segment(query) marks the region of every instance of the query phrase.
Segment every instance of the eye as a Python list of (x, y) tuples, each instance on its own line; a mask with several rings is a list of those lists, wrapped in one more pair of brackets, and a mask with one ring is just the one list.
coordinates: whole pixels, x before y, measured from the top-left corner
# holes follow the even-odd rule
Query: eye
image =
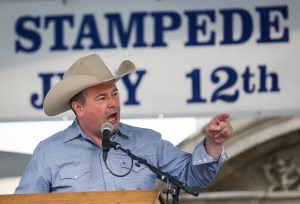
[(117, 91), (115, 91), (115, 93), (114, 91), (112, 95), (115, 96), (119, 96), (119, 92)]
[(100, 96), (100, 98), (99, 96), (97, 100), (100, 101), (104, 101), (105, 99), (105, 97), (104, 96)]

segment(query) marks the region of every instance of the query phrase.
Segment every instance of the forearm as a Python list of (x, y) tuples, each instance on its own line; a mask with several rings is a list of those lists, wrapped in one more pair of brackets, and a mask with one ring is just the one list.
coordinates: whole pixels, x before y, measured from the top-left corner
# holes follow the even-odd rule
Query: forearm
[(205, 148), (205, 140), (202, 140), (197, 146), (194, 151), (192, 157), (192, 162), (188, 177), (187, 178), (187, 184), (192, 186), (190, 187), (204, 187), (208, 185), (215, 177), (220, 168), (224, 161), (228, 158), (224, 149), (223, 146), (218, 154), (218, 158), (217, 159), (213, 158), (210, 154), (209, 155)]
[(218, 160), (220, 157), (222, 152), (223, 146), (224, 145), (216, 144), (213, 142), (211, 142), (207, 137), (204, 142), (204, 146), (206, 151), (208, 155), (212, 157), (213, 159)]

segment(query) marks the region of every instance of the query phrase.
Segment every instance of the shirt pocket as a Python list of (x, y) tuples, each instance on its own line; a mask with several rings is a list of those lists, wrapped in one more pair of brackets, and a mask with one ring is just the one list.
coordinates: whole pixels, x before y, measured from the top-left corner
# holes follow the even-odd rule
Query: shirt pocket
[[(134, 190), (145, 189), (154, 189), (157, 175), (155, 174), (146, 166), (137, 162), (138, 161), (133, 161), (132, 172), (131, 170), (130, 174), (123, 178), (125, 178), (127, 182), (126, 181), (126, 186), (125, 188)], [(124, 174), (128, 172), (131, 167), (131, 165), (132, 161), (127, 159), (128, 160), (120, 160), (120, 164)]]
[[(137, 173), (146, 168), (148, 168), (145, 165), (141, 164), (136, 161), (133, 161), (133, 163), (132, 170)], [(120, 160), (121, 168), (128, 169), (130, 169), (132, 164), (132, 161), (130, 160)]]
[(90, 172), (91, 172), (90, 166), (88, 165), (77, 165), (75, 166), (74, 166), (62, 169), (59, 171), (60, 177), (61, 180), (68, 179), (75, 180), (75, 181), (79, 180), (82, 176)]

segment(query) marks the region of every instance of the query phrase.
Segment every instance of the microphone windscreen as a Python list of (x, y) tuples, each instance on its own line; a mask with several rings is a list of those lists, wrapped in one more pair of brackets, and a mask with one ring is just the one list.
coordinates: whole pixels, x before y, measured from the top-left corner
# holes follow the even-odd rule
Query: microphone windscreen
[(105, 130), (108, 130), (111, 134), (113, 131), (113, 125), (111, 123), (107, 122), (106, 122), (102, 124), (100, 129), (101, 131), (102, 134)]

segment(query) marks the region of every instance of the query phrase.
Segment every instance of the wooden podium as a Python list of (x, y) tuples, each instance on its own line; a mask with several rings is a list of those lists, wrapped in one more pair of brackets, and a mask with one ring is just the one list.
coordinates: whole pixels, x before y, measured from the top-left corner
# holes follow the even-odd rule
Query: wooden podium
[(158, 203), (164, 204), (164, 201), (160, 194), (159, 190), (124, 190), (124, 191), (90, 192), (83, 192), (61, 193), (51, 193), (29, 194), (22, 194), (4, 195), (0, 195), (0, 204), (119, 204), (123, 203), (130, 204), (154, 204)]

